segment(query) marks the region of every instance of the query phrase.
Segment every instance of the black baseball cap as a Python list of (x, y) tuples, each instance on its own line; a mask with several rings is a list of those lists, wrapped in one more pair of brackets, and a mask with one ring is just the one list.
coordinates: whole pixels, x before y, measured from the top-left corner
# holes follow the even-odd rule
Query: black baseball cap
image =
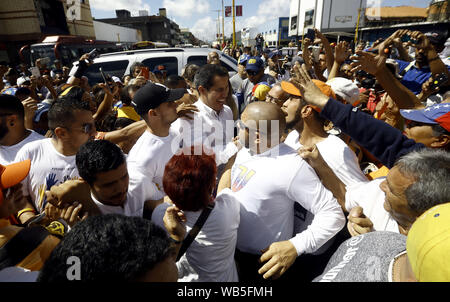
[(148, 83), (139, 89), (136, 93), (132, 101), (133, 107), (134, 105), (136, 112), (140, 115), (148, 114), (147, 113), (150, 109), (154, 109), (160, 106), (162, 103), (175, 101), (183, 97), (187, 89), (181, 88), (175, 89), (171, 89), (161, 84), (152, 83)]

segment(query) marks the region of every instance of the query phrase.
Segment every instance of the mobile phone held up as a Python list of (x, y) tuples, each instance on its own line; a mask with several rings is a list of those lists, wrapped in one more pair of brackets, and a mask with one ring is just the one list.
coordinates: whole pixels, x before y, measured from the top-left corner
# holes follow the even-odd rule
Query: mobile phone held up
[(441, 73), (434, 77), (432, 82), (430, 86), (431, 91), (435, 91), (439, 89), (442, 86), (447, 83), (448, 83), (448, 77), (445, 73)]
[(309, 28), (307, 31), (306, 36), (305, 34), (305, 38), (307, 38), (311, 40), (311, 42), (314, 42), (315, 38), (315, 33), (314, 29)]
[(92, 61), (99, 56), (98, 50), (95, 47), (93, 50), (88, 53), (89, 57), (89, 60)]
[(111, 90), (111, 88), (108, 82), (108, 79), (103, 70), (102, 67), (99, 67), (99, 70), (104, 81), (104, 82), (108, 88), (109, 89)]
[(147, 80), (149, 80), (150, 75), (149, 72), (149, 68), (147, 67), (143, 67), (141, 68), (142, 72), (142, 76)]

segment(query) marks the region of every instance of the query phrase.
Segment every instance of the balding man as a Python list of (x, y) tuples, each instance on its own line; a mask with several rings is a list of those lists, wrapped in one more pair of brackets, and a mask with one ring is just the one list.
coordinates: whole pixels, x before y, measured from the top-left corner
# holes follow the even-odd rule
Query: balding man
[[(303, 159), (298, 156), (295, 150), (280, 141), (286, 125), (284, 112), (275, 104), (264, 102), (254, 102), (247, 106), (238, 122), (240, 130), (239, 137), (243, 148), (238, 153), (231, 171), (231, 187), (236, 197), (241, 203), (241, 214), (237, 245), (237, 259), (241, 268), (240, 280), (255, 280), (256, 271), (265, 278), (278, 278), (291, 266), (299, 255), (314, 252), (337, 233), (345, 225), (345, 218), (339, 205), (331, 193), (323, 186), (315, 172)], [(294, 206), (296, 202), (315, 216), (307, 229), (293, 236)], [(266, 262), (260, 269), (260, 262)]]
[(207, 60), (207, 64), (211, 64), (220, 65), (220, 61), (219, 54), (217, 52), (213, 51), (212, 50), (209, 54), (208, 52)]
[(282, 89), (281, 84), (282, 83), (277, 83), (272, 86), (271, 90), (267, 93), (266, 98), (266, 102), (277, 104), (281, 108), (285, 102), (289, 99), (289, 94)]

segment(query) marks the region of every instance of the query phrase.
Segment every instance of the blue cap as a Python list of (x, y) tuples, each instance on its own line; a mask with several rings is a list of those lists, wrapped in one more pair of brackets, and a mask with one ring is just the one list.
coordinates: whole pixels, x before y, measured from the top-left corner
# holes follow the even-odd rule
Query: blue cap
[(43, 114), (46, 112), (48, 112), (51, 106), (51, 104), (43, 102), (37, 104), (37, 109), (35, 113), (33, 121), (37, 123), (38, 122), (39, 122), (42, 115)]
[(238, 64), (243, 65), (245, 65), (248, 60), (251, 57), (247, 54), (242, 54), (239, 58), (238, 60)]
[(271, 58), (275, 56), (281, 56), (281, 51), (277, 50), (273, 50), (275, 51), (270, 52), (268, 56), (268, 58)]
[(12, 95), (14, 96), (18, 88), (11, 87), (11, 88), (6, 89), (1, 93), (4, 94), (8, 95)]
[(429, 124), (438, 124), (442, 127), (448, 131), (450, 131), (450, 103), (442, 103), (427, 107), (423, 109), (416, 110), (408, 109), (404, 109), (400, 110), (400, 114), (406, 119), (413, 121)]
[(246, 66), (246, 70), (257, 71), (264, 69), (264, 64), (263, 60), (259, 57), (250, 57), (247, 62)]

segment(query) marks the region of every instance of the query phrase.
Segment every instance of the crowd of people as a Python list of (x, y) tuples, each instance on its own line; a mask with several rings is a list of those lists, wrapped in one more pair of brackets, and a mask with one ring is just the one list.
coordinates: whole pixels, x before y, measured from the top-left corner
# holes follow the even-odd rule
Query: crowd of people
[(37, 59), (38, 76), (25, 65), (10, 66), (5, 62), (0, 63), (0, 218), (0, 281), (103, 281), (196, 282), (283, 281), (326, 282), (450, 281), (450, 137), (449, 44), (448, 33), (426, 33), (401, 29), (385, 39), (353, 45), (345, 41), (331, 44), (325, 35), (316, 29), (314, 41), (306, 38), (293, 56), (285, 56), (281, 50), (259, 47), (223, 48), (223, 53), (238, 58), (237, 73), (231, 77), (220, 61), (221, 52), (211, 52), (205, 65), (186, 64), (180, 75), (168, 73), (162, 64), (149, 71), (143, 63), (135, 62), (123, 78), (111, 77), (91, 87), (85, 74), (92, 61), (87, 53), (71, 66), (61, 66), (57, 60), (51, 67)]

